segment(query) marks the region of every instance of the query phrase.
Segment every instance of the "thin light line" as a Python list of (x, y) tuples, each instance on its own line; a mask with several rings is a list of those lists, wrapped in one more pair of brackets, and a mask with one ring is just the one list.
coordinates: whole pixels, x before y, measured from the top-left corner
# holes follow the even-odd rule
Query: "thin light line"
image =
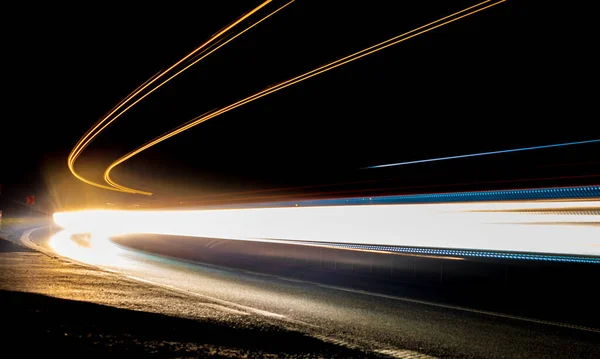
[[(167, 69), (152, 77), (130, 94), (116, 106), (90, 129), (84, 135), (75, 146), (69, 155), (67, 160), (68, 168), (74, 176), (83, 182), (100, 188), (119, 191), (118, 189), (101, 184), (88, 180), (76, 172), (74, 166), (76, 160), (82, 152), (99, 133), (131, 107), (142, 99), (139, 99), (111, 119), (109, 120), (111, 116), (132, 99), (167, 73), (182, 63), (219, 37), (271, 2), (273, 0), (267, 0), (214, 35), (212, 37), (176, 63)], [(185, 69), (172, 76), (155, 87), (150, 93), (160, 87), (191, 66), (189, 64)], [(195, 61), (192, 65), (209, 55), (208, 54)], [(233, 39), (233, 38), (216, 48), (217, 49)], [(256, 25), (257, 23), (247, 28), (244, 32)], [(282, 8), (290, 4), (286, 3)], [(213, 49), (209, 54), (217, 50)], [(108, 123), (103, 125), (104, 121)], [(149, 93), (142, 97), (146, 97)]]
[(596, 143), (600, 142), (600, 138), (599, 139), (591, 140), (572, 142), (555, 144), (538, 146), (528, 147), (513, 149), (493, 151), (470, 154), (451, 156), (419, 160), (409, 161), (389, 164), (379, 165), (362, 168), (363, 169), (372, 169), (389, 167), (410, 165), (415, 164), (433, 162), (449, 160), (483, 156), (518, 152), (536, 150), (559, 147), (587, 144)]
[(152, 195), (151, 192), (142, 191), (120, 185), (113, 181), (110, 176), (110, 172), (117, 166), (135, 155), (163, 141), (195, 126), (219, 115), (290, 86), (358, 59), (422, 34), (465, 17), (469, 16), (506, 1), (502, 0), (480, 8), (471, 11), (457, 17), (453, 17), (491, 1), (487, 0), (482, 2), (402, 34), (337, 60), (278, 84), (236, 102), (208, 115), (201, 116), (184, 126), (181, 126), (171, 132), (157, 138), (120, 158), (107, 167), (104, 173), (104, 180), (112, 186), (127, 192), (148, 195)]

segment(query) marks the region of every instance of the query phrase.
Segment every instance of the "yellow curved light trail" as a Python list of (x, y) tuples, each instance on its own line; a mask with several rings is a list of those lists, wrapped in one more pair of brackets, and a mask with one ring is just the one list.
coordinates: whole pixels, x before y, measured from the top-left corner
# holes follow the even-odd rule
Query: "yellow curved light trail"
[[(156, 75), (152, 77), (143, 84), (141, 85), (123, 100), (91, 129), (88, 132), (75, 146), (74, 151), (76, 150), (80, 153), (82, 149), (81, 147), (85, 147), (89, 141), (86, 137), (92, 136), (92, 137), (96, 136), (97, 134), (93, 136), (91, 134), (95, 131), (112, 115), (122, 107), (126, 103), (168, 72), (176, 67), (191, 57), (224, 34), (224, 33), (250, 16), (268, 3), (273, 0), (267, 0), (256, 8), (214, 35), (211, 38), (167, 69), (160, 72), (158, 76)], [(157, 86), (157, 88), (161, 86), (174, 77), (171, 77)], [(97, 132), (99, 133), (104, 127)]]
[(294, 0), (290, 1), (240, 32), (210, 51), (204, 54), (176, 73), (158, 84), (149, 91), (115, 115), (120, 109), (126, 105), (134, 98), (164, 76), (166, 74), (193, 56), (198, 54), (213, 42), (240, 23), (273, 1), (271, 0), (266, 0), (258, 6), (235, 21), (211, 37), (211, 38), (191, 52), (169, 68), (158, 73), (141, 85), (118, 104), (89, 130), (84, 135), (77, 143), (68, 156), (68, 168), (75, 177), (86, 183), (100, 188), (118, 191), (123, 191), (123, 190), (97, 183), (87, 179), (76, 172), (74, 166), (75, 162), (81, 153), (91, 142), (96, 137), (108, 126), (128, 110), (140, 101), (153, 92), (220, 48), (268, 18), (293, 2)]
[[(204, 54), (182, 69), (159, 84), (120, 112), (112, 119), (98, 129), (99, 124), (94, 127), (91, 131), (98, 130), (95, 134), (85, 142), (81, 144), (80, 148), (75, 155), (78, 156), (81, 152), (91, 141), (96, 136), (115, 120), (132, 107), (159, 88), (197, 63), (236, 38), (268, 18), (294, 1), (292, 0), (278, 9), (263, 18), (218, 46), (207, 53)], [(108, 114), (106, 117), (109, 117), (127, 102), (149, 86), (156, 80), (193, 55), (198, 55), (197, 52), (206, 45), (215, 40), (221, 34), (229, 30), (233, 26), (253, 13), (256, 9), (246, 15), (235, 23), (229, 26), (214, 36), (201, 46), (169, 68), (169, 69), (162, 71), (159, 76), (155, 75), (155, 79), (150, 79), (131, 94), (117, 106), (115, 110)], [(205, 49), (210, 50), (210, 48)]]
[(337, 60), (280, 83), (254, 94), (216, 111), (197, 117), (186, 124), (175, 129), (163, 135), (127, 154), (117, 160), (107, 167), (104, 173), (104, 179), (108, 184), (121, 191), (146, 195), (152, 195), (152, 193), (131, 188), (121, 185), (112, 180), (110, 176), (111, 171), (120, 164), (143, 151), (165, 140), (191, 128), (199, 124), (222, 114), (236, 108), (300, 82), (384, 49), (422, 34), (502, 3), (507, 0), (494, 1), (487, 0), (444, 17), (412, 30)]

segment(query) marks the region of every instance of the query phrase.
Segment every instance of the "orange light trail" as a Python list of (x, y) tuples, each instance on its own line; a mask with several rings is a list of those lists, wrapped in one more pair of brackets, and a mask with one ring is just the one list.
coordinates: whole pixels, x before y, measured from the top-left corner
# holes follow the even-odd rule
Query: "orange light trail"
[[(85, 142), (77, 152), (76, 156), (78, 156), (81, 152), (91, 141), (95, 137), (114, 121), (123, 114), (146, 97), (197, 63), (225, 45), (268, 18), (294, 1), (293, 0), (263, 18), (210, 51), (204, 54), (201, 52), (197, 54), (200, 49), (217, 38), (217, 35), (214, 36), (204, 44), (172, 66), (168, 69), (164, 71), (152, 81), (148, 80), (145, 85), (140, 86), (133, 95), (128, 96), (126, 100), (122, 101), (122, 105), (117, 107), (116, 109), (107, 115), (107, 117), (112, 115), (115, 112), (130, 99), (134, 97), (149, 86), (156, 80), (193, 55), (199, 55), (203, 55), (176, 73), (159, 84), (120, 112), (112, 119), (104, 124), (101, 128), (97, 129), (97, 125), (91, 131), (98, 130), (95, 134)], [(253, 11), (236, 22), (238, 23), (250, 15), (255, 11)], [(230, 29), (233, 25), (230, 26), (218, 33), (221, 34)]]
[[(129, 191), (108, 186), (88, 180), (76, 172), (74, 166), (75, 162), (82, 152), (91, 142), (96, 137), (108, 126), (132, 107), (149, 95), (200, 61), (268, 18), (289, 5), (295, 0), (292, 0), (277, 9), (213, 49), (203, 54), (201, 51), (224, 34), (273, 1), (267, 0), (232, 23), (211, 37), (211, 38), (191, 52), (169, 68), (158, 73), (141, 85), (124, 99), (99, 121), (80, 139), (71, 152), (68, 157), (68, 165), (69, 169), (74, 176), (80, 180), (88, 184), (105, 189), (129, 192)], [(117, 112), (134, 98), (189, 58), (198, 54), (202, 55), (182, 69), (158, 84), (128, 106), (119, 112)]]
[(107, 167), (104, 173), (104, 180), (116, 189), (124, 192), (141, 194), (146, 195), (152, 195), (151, 192), (138, 190), (121, 185), (112, 180), (110, 176), (111, 171), (120, 164), (143, 151), (161, 142), (208, 120), (218, 116), (231, 110), (288, 87), (351, 62), (402, 42), (422, 34), (497, 5), (506, 1), (506, 0), (497, 1), (487, 0), (439, 19), (417, 28), (342, 58), (285, 81), (254, 94), (216, 111), (197, 117), (186, 124), (175, 129), (163, 135), (127, 154), (117, 160)]

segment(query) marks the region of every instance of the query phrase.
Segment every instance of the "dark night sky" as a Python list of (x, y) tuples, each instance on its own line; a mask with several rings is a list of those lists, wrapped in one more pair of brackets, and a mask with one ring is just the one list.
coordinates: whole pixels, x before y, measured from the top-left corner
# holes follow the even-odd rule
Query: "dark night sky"
[[(161, 200), (199, 194), (365, 180), (388, 180), (367, 185), (334, 186), (306, 191), (365, 190), (450, 184), (598, 174), (598, 144), (380, 170), (357, 170), (370, 165), (599, 138), (594, 128), (594, 96), (586, 85), (595, 81), (597, 62), (584, 20), (573, 26), (556, 20), (562, 9), (541, 8), (539, 3), (511, 0), (504, 4), (413, 39), (225, 114), (151, 149), (120, 167), (113, 176), (124, 184), (151, 189)], [(21, 25), (12, 28), (3, 52), (8, 70), (1, 140), (3, 164), (0, 178), (5, 188), (27, 187), (42, 192), (61, 178), (64, 193), (82, 187), (66, 173), (66, 155), (85, 131), (122, 98), (156, 72), (177, 61), (211, 35), (260, 2), (221, 1), (218, 5), (187, 4), (172, 8), (148, 5), (123, 9), (102, 3), (76, 8), (47, 5), (34, 9), (12, 7), (10, 16)], [(471, 5), (473, 1), (450, 1), (370, 2), (330, 2), (298, 0), (283, 11), (237, 39), (149, 97), (103, 133), (80, 161), (82, 172), (92, 164), (97, 174), (116, 158), (185, 121), (305, 71)], [(515, 182), (462, 186), (431, 187), (441, 190), (539, 186), (598, 182), (596, 178)], [(433, 189), (392, 189), (381, 193), (433, 192)], [(123, 195), (124, 201), (135, 201), (131, 195)]]

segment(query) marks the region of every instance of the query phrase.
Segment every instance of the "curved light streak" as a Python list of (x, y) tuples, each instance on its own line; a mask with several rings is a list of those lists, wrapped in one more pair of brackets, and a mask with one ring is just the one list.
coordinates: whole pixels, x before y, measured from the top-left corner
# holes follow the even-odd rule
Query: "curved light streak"
[(555, 144), (538, 146), (526, 147), (514, 149), (502, 150), (485, 152), (470, 154), (451, 156), (419, 160), (410, 161), (366, 167), (362, 169), (372, 169), (389, 167), (402, 166), (407, 165), (441, 161), (474, 157), (518, 152), (527, 151), (560, 147), (595, 143), (599, 143), (600, 139), (591, 140), (572, 142)]
[[(201, 123), (218, 116), (231, 110), (288, 87), (361, 58), (369, 55), (435, 29), (489, 8), (504, 2), (507, 0), (494, 1), (487, 0), (444, 17), (412, 30), (337, 60), (280, 83), (245, 98), (214, 112), (193, 119), (189, 123), (161, 136), (118, 159), (109, 166), (104, 173), (104, 180), (113, 187), (125, 192), (149, 195), (153, 193), (138, 190), (121, 185), (115, 182), (110, 176), (111, 171), (120, 164), (143, 151), (165, 140), (189, 129)], [(491, 2), (490, 5), (482, 6)]]
[[(273, 0), (267, 0), (214, 35), (208, 40), (173, 65), (167, 69), (160, 72), (141, 85), (124, 99), (90, 129), (84, 135), (77, 143), (69, 155), (67, 160), (69, 169), (74, 176), (85, 183), (101, 188), (118, 191), (124, 190), (107, 186), (87, 179), (75, 171), (74, 164), (81, 153), (91, 142), (96, 137), (108, 126), (132, 107), (156, 90), (220, 48), (268, 18), (290, 4), (295, 0), (290, 1), (237, 34), (197, 59), (173, 75), (162, 81), (141, 97), (119, 112), (118, 111), (138, 95), (175, 68), (191, 57), (200, 53), (210, 44), (219, 38), (227, 32), (270, 3)], [(151, 194), (151, 193), (140, 191), (135, 191), (131, 193)]]
[[(83, 143), (75, 155), (78, 156), (81, 152), (91, 141), (95, 137), (114, 121), (132, 107), (149, 95), (200, 61), (216, 51), (225, 45), (268, 18), (294, 1), (293, 0), (271, 13), (234, 36), (213, 49), (208, 48), (210, 51), (204, 54), (182, 69), (159, 84), (120, 112), (112, 119), (98, 129), (98, 124), (93, 130), (98, 130), (93, 136)], [(128, 96), (126, 100), (122, 101), (123, 105), (130, 99), (134, 97), (160, 77), (189, 58), (192, 55), (199, 55), (195, 53), (209, 43), (215, 40), (219, 34), (222, 34), (232, 28), (232, 26), (251, 15), (257, 8), (232, 25), (231, 25), (214, 36), (204, 44), (172, 66), (168, 69), (163, 71), (160, 75), (151, 81), (146, 81), (147, 85), (140, 86), (133, 95)], [(108, 116), (112, 115), (116, 110), (111, 112)]]
[[(55, 213), (54, 220), (56, 224), (75, 233), (103, 233), (107, 236), (136, 233), (170, 235), (246, 241), (284, 241), (317, 245), (347, 246), (371, 250), (467, 257), (474, 256), (476, 251), (485, 257), (511, 258), (516, 255), (526, 259), (542, 260), (551, 255), (577, 256), (576, 260), (593, 260), (600, 264), (600, 230), (598, 216), (594, 214), (600, 207), (598, 197), (588, 200), (579, 200), (575, 198), (558, 200), (559, 197), (567, 198), (572, 189), (566, 188), (563, 195), (552, 197), (554, 188), (542, 193), (548, 201), (514, 200), (497, 202), (491, 201), (386, 204), (374, 205), (329, 205), (323, 206), (214, 209), (166, 211), (91, 211)], [(458, 196), (469, 197), (469, 193), (454, 193)]]
[[(103, 130), (106, 126), (99, 128), (103, 122), (108, 121), (108, 118), (121, 108), (126, 103), (157, 80), (176, 67), (191, 57), (224, 34), (224, 33), (232, 28), (267, 4), (273, 0), (267, 0), (256, 8), (214, 35), (211, 38), (167, 69), (154, 76), (141, 85), (123, 100), (91, 129), (84, 136), (75, 146), (74, 150), (76, 150), (75, 154), (78, 155), (97, 134)], [(182, 71), (159, 84), (154, 90), (160, 87)], [(124, 111), (123, 111), (117, 115), (117, 117), (121, 115)], [(97, 130), (99, 131), (95, 134), (92, 133)], [(114, 117), (109, 123), (115, 120)]]

